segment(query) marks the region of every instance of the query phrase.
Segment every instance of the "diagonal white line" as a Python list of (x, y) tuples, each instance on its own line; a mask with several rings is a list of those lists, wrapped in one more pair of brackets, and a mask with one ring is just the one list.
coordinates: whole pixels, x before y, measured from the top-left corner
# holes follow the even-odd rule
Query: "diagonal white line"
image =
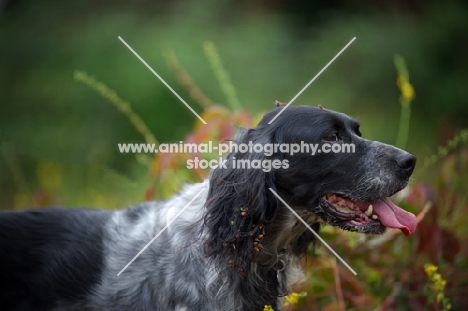
[(357, 275), (357, 274), (340, 256), (322, 239), (307, 223), (307, 222), (302, 219), (285, 201), (271, 188), (268, 189), (288, 208), (306, 227), (324, 244), (341, 262), (355, 275)]
[(271, 124), (280, 114), (284, 112), (284, 110), (296, 100), (318, 77), (319, 76), (337, 59), (342, 52), (347, 49), (356, 38), (355, 36), (345, 47), (340, 50), (330, 62), (325, 65), (320, 72), (318, 72), (314, 78), (291, 100), (285, 105), (282, 109), (268, 124)]
[(132, 260), (116, 275), (119, 276), (137, 259), (154, 241), (172, 224), (193, 202), (206, 188), (204, 188), (192, 198), (183, 209), (178, 212), (166, 225), (163, 229), (144, 246), (140, 252), (136, 254)]
[(162, 79), (162, 77), (157, 74), (140, 56), (119, 36), (118, 38), (135, 56), (153, 73), (170, 91), (195, 115), (202, 123), (207, 124), (202, 117), (195, 112), (176, 92)]

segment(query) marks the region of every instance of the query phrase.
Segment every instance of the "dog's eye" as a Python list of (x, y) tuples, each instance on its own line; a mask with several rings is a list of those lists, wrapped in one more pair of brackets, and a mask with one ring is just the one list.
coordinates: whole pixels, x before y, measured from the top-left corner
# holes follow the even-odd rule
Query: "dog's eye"
[(336, 133), (334, 134), (323, 138), (325, 141), (334, 142), (338, 141), (340, 139), (338, 135)]

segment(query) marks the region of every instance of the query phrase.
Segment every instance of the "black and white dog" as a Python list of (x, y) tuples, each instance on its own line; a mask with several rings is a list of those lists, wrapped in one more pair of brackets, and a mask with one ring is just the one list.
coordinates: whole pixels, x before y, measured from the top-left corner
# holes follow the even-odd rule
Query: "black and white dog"
[[(271, 305), (275, 311), (281, 309), (281, 300), (298, 269), (297, 258), (303, 255), (315, 237), (274, 194), (273, 190), (316, 231), (322, 223), (361, 233), (380, 234), (388, 227), (401, 229), (407, 236), (416, 228), (416, 217), (391, 203), (387, 198), (405, 187), (417, 161), (413, 155), (389, 145), (361, 138), (358, 122), (344, 114), (315, 107), (297, 106), (286, 109), (272, 124), (268, 124), (281, 109), (276, 108), (266, 114), (257, 127), (243, 131), (234, 142), (260, 144), (330, 144), (355, 144), (355, 153), (299, 153), (295, 154), (275, 152), (269, 156), (258, 152), (232, 152), (227, 156), (226, 167), (215, 168), (206, 182), (187, 186), (173, 198), (163, 201), (149, 202), (120, 211), (56, 208), (0, 213), (0, 310), (75, 310), (140, 311), (149, 310), (240, 311), (263, 310), (265, 305)], [(235, 159), (252, 160), (277, 160), (288, 165), (269, 171), (261, 169), (234, 168)], [(187, 205), (186, 209), (119, 276), (120, 271)]]

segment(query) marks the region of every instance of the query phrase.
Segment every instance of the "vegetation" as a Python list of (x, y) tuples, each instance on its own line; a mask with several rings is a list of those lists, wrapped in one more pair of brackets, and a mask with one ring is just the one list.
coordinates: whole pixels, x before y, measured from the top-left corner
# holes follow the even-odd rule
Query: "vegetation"
[[(419, 163), (406, 194), (396, 198), (403, 207), (419, 216), (417, 231), (409, 238), (391, 230), (383, 236), (373, 237), (343, 231), (326, 226), (321, 235), (358, 273), (356, 278), (320, 245), (303, 263), (308, 273), (306, 282), (287, 299), (286, 310), (464, 310), (468, 307), (468, 229), (466, 225), (468, 204), (468, 129), (466, 51), (467, 8), (455, 0), (444, 4), (430, 3), (415, 12), (397, 6), (390, 13), (375, 7), (370, 14), (353, 14), (344, 7), (313, 16), (313, 22), (296, 12), (292, 16), (266, 13), (226, 4), (234, 17), (224, 18), (225, 4), (207, 0), (160, 7), (156, 5), (129, 10), (122, 0), (119, 8), (90, 10), (91, 0), (72, 11), (57, 1), (48, 0), (38, 4), (19, 4), (1, 13), (0, 38), (6, 48), (0, 50), (0, 88), (3, 98), (0, 107), (0, 201), (1, 207), (18, 208), (58, 205), (116, 208), (142, 201), (169, 197), (184, 183), (199, 181), (207, 176), (207, 170), (189, 170), (184, 163), (195, 154), (119, 154), (116, 145), (122, 142), (146, 142), (150, 143), (219, 141), (233, 137), (237, 127), (253, 127), (276, 100), (287, 101), (352, 37), (358, 38), (294, 104), (318, 104), (359, 117), (365, 137), (395, 144), (417, 155)], [(120, 34), (153, 68), (189, 102), (208, 124), (204, 126), (159, 83), (117, 39)]]

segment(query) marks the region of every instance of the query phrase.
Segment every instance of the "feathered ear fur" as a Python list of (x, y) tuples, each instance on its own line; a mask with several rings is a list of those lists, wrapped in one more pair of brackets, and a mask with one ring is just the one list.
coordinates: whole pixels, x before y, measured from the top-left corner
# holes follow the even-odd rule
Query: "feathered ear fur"
[[(226, 158), (226, 168), (219, 167), (213, 170), (210, 177), (210, 187), (206, 205), (205, 225), (210, 232), (205, 245), (206, 254), (214, 259), (220, 259), (227, 260), (225, 264), (243, 275), (247, 273), (254, 254), (261, 249), (265, 225), (273, 221), (279, 205), (278, 201), (268, 188), (275, 190), (274, 171), (266, 172), (260, 168), (239, 168), (239, 160), (247, 160), (251, 163), (261, 163), (266, 159), (273, 160), (262, 153), (252, 153), (232, 152)], [(236, 144), (262, 144), (271, 143), (271, 134), (259, 127), (245, 131), (237, 140)]]

